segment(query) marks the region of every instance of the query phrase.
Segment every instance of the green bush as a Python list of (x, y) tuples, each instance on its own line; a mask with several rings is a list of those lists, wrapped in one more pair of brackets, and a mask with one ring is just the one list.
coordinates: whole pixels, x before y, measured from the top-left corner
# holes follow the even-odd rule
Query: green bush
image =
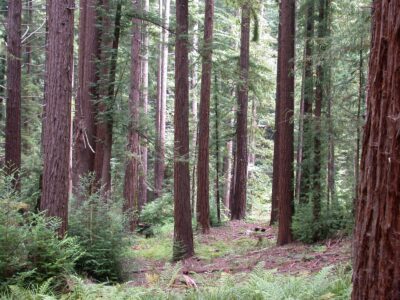
[(85, 252), (79, 259), (76, 266), (77, 271), (93, 278), (99, 281), (106, 282), (104, 281), (114, 282), (122, 280), (122, 273), (121, 266), (124, 253), (128, 245), (125, 223), (120, 203), (110, 198), (106, 200), (100, 196), (100, 192), (86, 196), (79, 206), (74, 200), (71, 205), (68, 231), (70, 235), (76, 237)]
[(171, 193), (164, 193), (163, 196), (157, 199), (146, 204), (143, 208), (140, 215), (140, 219), (142, 222), (154, 225), (165, 225), (163, 224), (173, 223), (173, 218), (174, 214), (173, 207), (173, 199)]
[(312, 203), (308, 203), (306, 204), (298, 205), (294, 214), (292, 224), (292, 229), (295, 239), (307, 243), (311, 243), (331, 237), (341, 232), (348, 232), (348, 229), (351, 223), (352, 218), (351, 213), (342, 208), (339, 204), (332, 205), (330, 208), (324, 207), (321, 212), (320, 220), (314, 220), (313, 209)]
[(60, 224), (56, 219), (50, 218), (45, 218), (43, 214), (36, 214), (29, 212), (20, 213), (26, 208), (22, 202), (9, 201), (1, 196), (0, 203), (1, 208), (0, 213), (0, 289), (12, 284), (19, 284), (25, 286), (35, 284), (40, 284), (52, 278), (53, 286), (57, 287), (62, 284), (64, 276), (74, 272), (75, 263), (82, 253), (76, 238), (68, 237), (61, 239), (57, 236), (56, 231)]

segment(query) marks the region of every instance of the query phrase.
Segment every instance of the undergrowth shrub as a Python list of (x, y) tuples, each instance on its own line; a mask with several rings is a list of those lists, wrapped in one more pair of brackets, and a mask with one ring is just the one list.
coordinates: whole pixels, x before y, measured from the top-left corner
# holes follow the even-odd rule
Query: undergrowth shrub
[(161, 197), (157, 199), (146, 204), (143, 208), (140, 215), (140, 220), (145, 223), (151, 224), (154, 226), (161, 226), (165, 224), (173, 223), (173, 213), (174, 215), (173, 206), (173, 199), (172, 194), (168, 193), (164, 193)]
[(351, 231), (352, 217), (351, 212), (344, 209), (338, 204), (333, 205), (329, 208), (323, 207), (319, 220), (314, 220), (313, 209), (313, 203), (308, 203), (306, 204), (298, 205), (292, 221), (292, 228), (295, 239), (307, 243), (311, 243), (329, 238), (339, 233), (350, 233)]
[[(96, 280), (104, 282), (114, 282), (122, 280), (122, 270), (121, 268), (125, 251), (129, 245), (129, 241), (125, 229), (125, 219), (122, 213), (121, 203), (114, 199), (110, 198), (104, 199), (99, 192), (90, 194), (86, 193), (83, 199), (78, 206), (77, 200), (73, 200), (70, 206), (69, 226), (68, 231), (70, 235), (76, 237), (84, 250), (84, 254), (78, 259), (76, 267), (77, 271)], [(87, 191), (86, 187), (90, 184), (90, 179), (82, 182), (82, 190)]]
[(74, 272), (75, 263), (83, 253), (75, 237), (66, 237), (60, 240), (55, 231), (60, 225), (59, 221), (53, 218), (47, 218), (42, 214), (36, 214), (29, 212), (21, 213), (22, 202), (8, 201), (3, 194), (0, 199), (0, 290), (11, 284), (16, 284), (24, 286), (43, 283), (52, 278), (52, 286), (56, 288), (60, 287), (63, 283), (65, 276)]

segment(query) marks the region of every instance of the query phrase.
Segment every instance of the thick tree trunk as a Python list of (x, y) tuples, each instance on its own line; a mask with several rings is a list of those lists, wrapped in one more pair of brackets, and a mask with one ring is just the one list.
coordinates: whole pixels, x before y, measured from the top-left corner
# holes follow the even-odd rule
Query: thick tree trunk
[(62, 222), (58, 232), (62, 237), (65, 233), (67, 228), (68, 216), (69, 178), (71, 118), (72, 79), (73, 71), (73, 48), (74, 26), (74, 0), (63, 0), (61, 4), (59, 0), (48, 0), (47, 5), (48, 31), (46, 61), (46, 80), (45, 107), (46, 115), (44, 120), (43, 149), (43, 169), (42, 194), (40, 208), (42, 211), (46, 211), (46, 215), (60, 218)]
[(80, 8), (79, 35), (78, 83), (75, 107), (74, 134), (74, 150), (73, 185), (75, 188), (79, 185), (79, 181), (82, 176), (85, 176), (94, 171), (95, 150), (96, 116), (96, 107), (95, 102), (98, 98), (98, 74), (97, 63), (100, 53), (100, 45), (99, 30), (97, 24), (97, 15), (96, 8), (97, 0), (82, 0)]
[[(2, 122), (4, 118), (4, 104), (6, 97), (5, 93), (6, 87), (5, 89), (6, 81), (6, 64), (7, 60), (6, 55), (5, 53), (1, 53), (0, 56), (0, 124), (2, 124)], [(9, 4), (5, 1), (1, 1), (3, 2), (0, 5), (0, 15), (2, 15), (5, 19), (7, 15), (7, 4)], [(6, 32), (2, 32), (1, 36), (0, 34), (0, 39), (3, 41), (7, 40), (6, 39)], [(0, 129), (0, 130), (4, 131), (1, 125)]]
[(367, 102), (367, 119), (365, 127), (360, 172), (360, 177), (356, 217), (355, 240), (355, 258), (354, 263), (352, 300), (374, 299), (400, 299), (400, 216), (400, 162), (399, 158), (400, 148), (399, 130), (400, 126), (400, 95), (399, 91), (400, 73), (400, 11), (400, 0), (376, 0), (373, 4), (373, 24), (372, 47), (369, 66)]
[(244, 218), (246, 213), (247, 181), (248, 155), (247, 142), (247, 121), (248, 99), (248, 88), (249, 66), (249, 53), (250, 31), (250, 9), (249, 4), (242, 5), (241, 36), (240, 63), (240, 82), (238, 88), (238, 101), (237, 122), (236, 139), (237, 137), (236, 160), (235, 190), (233, 195), (233, 199), (231, 215), (231, 220), (239, 220)]
[[(131, 231), (135, 230), (137, 219), (137, 212), (139, 208), (139, 175), (140, 153), (138, 128), (139, 122), (140, 92), (141, 59), (140, 55), (141, 45), (141, 20), (134, 18), (132, 21), (132, 32), (131, 55), (131, 87), (129, 99), (130, 123), (128, 134), (128, 149), (129, 156), (125, 171), (124, 188), (124, 201), (123, 210), (127, 213)], [(140, 0), (132, 0), (133, 8), (136, 11), (141, 11)]]
[[(149, 79), (148, 81), (149, 73), (149, 56), (148, 52), (149, 42), (147, 23), (148, 22), (142, 21), (142, 52), (141, 81), (141, 110), (143, 115), (147, 115), (148, 111), (148, 93)], [(141, 163), (139, 183), (139, 206), (140, 208), (147, 203), (147, 184), (148, 162), (148, 157), (147, 140), (143, 139), (141, 142), (140, 150), (141, 152)], [(143, 11), (148, 13), (149, 9), (149, 0), (143, 0)]]
[(303, 115), (301, 116), (303, 124), (303, 131), (298, 133), (302, 136), (302, 144), (300, 160), (298, 165), (299, 171), (298, 175), (299, 187), (298, 195), (300, 204), (307, 203), (311, 195), (312, 180), (313, 170), (312, 166), (313, 148), (312, 111), (313, 100), (314, 96), (313, 59), (314, 20), (314, 1), (307, 1), (305, 40), (304, 75), (303, 89), (304, 87), (303, 98)]
[(203, 233), (208, 233), (210, 228), (209, 186), (209, 134), (210, 112), (211, 85), (212, 67), (212, 50), (213, 30), (214, 0), (206, 0), (205, 5), (204, 45), (202, 51), (202, 69), (200, 103), (199, 128), (199, 145), (197, 167), (197, 220)]
[(280, 73), (279, 86), (280, 90), (279, 125), (278, 145), (279, 157), (279, 173), (280, 179), (278, 183), (277, 196), (278, 200), (279, 216), (278, 245), (283, 245), (292, 242), (291, 222), (293, 211), (293, 174), (293, 161), (294, 157), (293, 148), (293, 127), (294, 93), (294, 68), (295, 46), (295, 0), (282, 0), (280, 12), (281, 32), (280, 42), (281, 50), (279, 53), (280, 57)]
[(10, 0), (8, 4), (7, 33), (7, 91), (6, 114), (6, 126), (5, 131), (6, 135), (5, 142), (5, 167), (7, 174), (13, 176), (13, 187), (18, 190), (20, 189), (20, 184), (19, 171), (21, 167), (21, 24), (22, 4), (21, 0)]
[(188, 47), (188, 0), (177, 0), (176, 5), (176, 23), (175, 70), (175, 104), (174, 127), (175, 131), (174, 138), (174, 239), (173, 256), (174, 260), (178, 260), (190, 257), (194, 254), (193, 235), (192, 229), (190, 199), (190, 183), (189, 160), (189, 70)]
[(166, 110), (168, 70), (168, 50), (169, 32), (165, 28), (169, 28), (170, 8), (170, 0), (160, 0), (160, 6), (162, 7), (161, 3), (164, 3), (164, 9), (160, 8), (160, 15), (163, 10), (162, 19), (163, 17), (163, 27), (161, 35), (162, 45), (161, 43), (160, 51), (159, 72), (157, 85), (158, 93), (156, 107), (156, 132), (157, 136), (156, 141), (156, 156), (154, 177), (155, 183), (155, 198), (158, 198), (162, 192), (165, 169), (165, 141), (166, 119)]

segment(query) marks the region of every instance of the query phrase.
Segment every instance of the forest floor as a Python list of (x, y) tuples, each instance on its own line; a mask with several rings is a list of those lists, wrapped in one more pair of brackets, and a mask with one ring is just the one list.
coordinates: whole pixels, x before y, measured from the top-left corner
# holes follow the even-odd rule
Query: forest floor
[(239, 221), (225, 223), (222, 227), (213, 227), (208, 235), (195, 234), (195, 246), (196, 256), (175, 265), (171, 263), (172, 251), (172, 227), (167, 227), (153, 237), (146, 239), (140, 236), (135, 237), (135, 245), (131, 246), (134, 270), (128, 272), (129, 284), (133, 286), (140, 286), (144, 287), (152, 284), (162, 276), (176, 276), (172, 279), (174, 287), (183, 287), (193, 285), (199, 286), (208, 285), (226, 275), (244, 276), (260, 265), (267, 270), (286, 275), (297, 276), (305, 276), (315, 273), (328, 266), (344, 266), (350, 267), (351, 249), (351, 241), (347, 238), (339, 238), (327, 240), (321, 243), (310, 245), (295, 243), (281, 247), (276, 246), (277, 229), (263, 224), (258, 224)]

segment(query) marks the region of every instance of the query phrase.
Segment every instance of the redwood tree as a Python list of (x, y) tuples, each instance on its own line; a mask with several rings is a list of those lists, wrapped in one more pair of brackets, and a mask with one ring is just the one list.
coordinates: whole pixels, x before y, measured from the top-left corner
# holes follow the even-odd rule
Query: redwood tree
[(190, 257), (194, 254), (193, 236), (191, 218), (190, 187), (189, 158), (189, 69), (188, 46), (188, 0), (176, 0), (176, 23), (175, 68), (175, 83), (174, 138), (174, 239), (173, 256), (174, 260), (178, 260)]
[(400, 162), (399, 158), (400, 148), (399, 130), (400, 126), (400, 92), (399, 88), (400, 76), (400, 0), (376, 0), (373, 4), (373, 13), (372, 46), (369, 67), (367, 106), (367, 118), (364, 133), (357, 206), (354, 251), (355, 255), (354, 266), (352, 299), (400, 299), (400, 198)]
[(21, 0), (9, 0), (8, 5), (7, 32), (7, 90), (6, 113), (6, 126), (5, 131), (6, 135), (5, 142), (5, 160), (6, 172), (14, 177), (13, 184), (14, 188), (18, 189), (20, 188), (18, 172), (21, 166), (21, 24), (22, 2)]
[(44, 132), (42, 141), (43, 147), (43, 169), (42, 192), (40, 207), (41, 210), (46, 211), (46, 215), (51, 216), (59, 217), (62, 223), (58, 233), (63, 236), (67, 230), (68, 214), (69, 178), (71, 115), (72, 81), (73, 73), (73, 54), (74, 20), (74, 0), (47, 0), (47, 12), (48, 26), (45, 81), (46, 88), (45, 93), (45, 115), (43, 127)]
[(250, 8), (248, 3), (246, 3), (242, 6), (241, 35), (240, 60), (239, 64), (240, 70), (240, 81), (238, 87), (238, 104), (237, 117), (236, 140), (236, 153), (235, 182), (231, 215), (231, 220), (239, 220), (244, 218), (246, 213), (247, 180), (248, 157), (247, 140), (247, 121), (248, 99), (249, 58), (250, 26)]
[(202, 54), (202, 69), (200, 103), (199, 135), (198, 140), (199, 146), (197, 168), (197, 220), (201, 227), (202, 233), (208, 233), (210, 226), (209, 213), (210, 215), (209, 198), (209, 133), (210, 111), (211, 84), (212, 68), (212, 49), (213, 27), (214, 5), (214, 0), (206, 0), (205, 7), (204, 43)]
[[(124, 203), (123, 207), (125, 212), (127, 212), (129, 216), (130, 230), (133, 231), (136, 225), (136, 219), (134, 215), (138, 209), (139, 185), (139, 163), (140, 153), (138, 127), (139, 116), (140, 96), (140, 86), (141, 60), (140, 56), (141, 46), (141, 22), (138, 18), (133, 18), (132, 23), (131, 61), (131, 81), (129, 101), (130, 119), (130, 123), (128, 135), (128, 149), (129, 156), (125, 171), (124, 188)], [(140, 0), (132, 0), (133, 8), (137, 11), (141, 10)]]
[(89, 173), (94, 171), (95, 150), (96, 150), (95, 142), (96, 126), (95, 121), (96, 116), (95, 101), (98, 97), (98, 88), (97, 84), (98, 78), (98, 71), (96, 66), (100, 53), (100, 45), (99, 26), (97, 26), (97, 15), (96, 10), (97, 0), (80, 0), (79, 38), (78, 77), (76, 104), (75, 102), (74, 136), (73, 183), (75, 187), (79, 184), (79, 177), (85, 176)]
[(294, 95), (294, 71), (295, 37), (295, 0), (282, 0), (280, 4), (280, 18), (281, 34), (279, 42), (281, 49), (278, 55), (280, 56), (279, 75), (279, 124), (277, 124), (279, 133), (278, 137), (279, 167), (279, 177), (277, 192), (279, 214), (278, 245), (283, 245), (292, 241), (291, 226), (291, 220), (293, 212), (293, 161), (294, 157), (293, 144), (293, 139), (294, 129), (293, 125)]

